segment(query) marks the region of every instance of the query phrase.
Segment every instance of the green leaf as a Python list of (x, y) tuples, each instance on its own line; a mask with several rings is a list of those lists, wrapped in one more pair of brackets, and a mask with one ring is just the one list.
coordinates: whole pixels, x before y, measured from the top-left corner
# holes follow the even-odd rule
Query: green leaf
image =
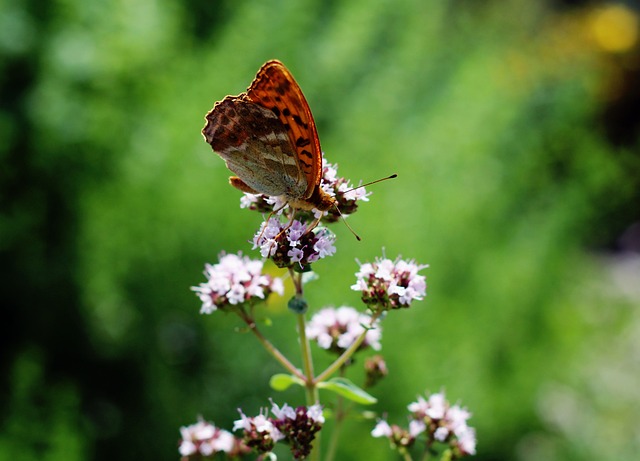
[(270, 384), (271, 388), (277, 391), (283, 391), (287, 389), (292, 385), (296, 384), (304, 387), (304, 382), (296, 376), (284, 374), (277, 374), (272, 376), (270, 380)]
[(366, 392), (354, 384), (349, 380), (345, 378), (332, 378), (331, 380), (324, 382), (318, 384), (318, 388), (327, 389), (357, 403), (367, 405), (371, 405), (377, 402), (377, 399)]

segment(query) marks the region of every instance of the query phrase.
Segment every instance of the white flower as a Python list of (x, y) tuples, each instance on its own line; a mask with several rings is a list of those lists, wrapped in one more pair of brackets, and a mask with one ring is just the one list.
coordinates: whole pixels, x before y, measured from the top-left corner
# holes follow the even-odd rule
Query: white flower
[(415, 402), (410, 403), (407, 408), (410, 412), (418, 414), (426, 414), (426, 410), (428, 409), (428, 404), (426, 400), (421, 396), (418, 396), (418, 400)]
[(235, 439), (233, 435), (227, 431), (223, 430), (219, 430), (218, 434), (216, 438), (212, 440), (211, 444), (213, 449), (218, 452), (222, 451), (227, 453), (232, 451), (234, 447), (235, 443)]
[(333, 244), (333, 234), (326, 235), (327, 233), (323, 232), (322, 234), (318, 233), (318, 240), (314, 246), (314, 250), (318, 253), (318, 257), (321, 258), (335, 254), (336, 250)]
[(357, 278), (362, 279), (366, 278), (375, 273), (376, 269), (374, 267), (371, 263), (365, 263), (360, 265), (360, 268), (356, 275)]
[(189, 456), (195, 454), (197, 450), (197, 448), (195, 444), (189, 440), (182, 440), (179, 447), (179, 453), (183, 456)]
[(271, 421), (263, 414), (260, 414), (250, 419), (258, 432), (271, 432), (274, 427)]
[(282, 408), (279, 408), (277, 404), (272, 401), (272, 407), (271, 412), (275, 415), (277, 419), (283, 419), (288, 418), (286, 419), (296, 420), (296, 412), (292, 407), (285, 403)]
[(281, 296), (284, 294), (284, 285), (282, 279), (278, 277), (274, 277), (276, 278), (272, 278), (270, 289), (271, 291), (276, 293)]
[(262, 274), (263, 263), (257, 260), (253, 260), (240, 254), (220, 254), (219, 263), (214, 265), (205, 264), (205, 275), (208, 281), (192, 288), (202, 302), (201, 313), (211, 313), (219, 308), (229, 305), (237, 305), (255, 299), (264, 299), (271, 291), (282, 292), (282, 280)]
[(466, 408), (462, 408), (458, 405), (455, 405), (447, 410), (446, 417), (446, 421), (449, 428), (453, 432), (459, 437), (461, 433), (465, 432), (467, 428), (467, 421), (472, 415)]
[(379, 261), (378, 262), (375, 274), (375, 278), (376, 277), (383, 280), (390, 281), (392, 280), (393, 271), (394, 269), (394, 262), (386, 258)]
[[(306, 328), (306, 332), (309, 339), (316, 340), (319, 346), (324, 349), (330, 349), (334, 346), (341, 350), (344, 350), (351, 346), (365, 331), (365, 326), (371, 325), (371, 317), (348, 306), (342, 306), (338, 308), (326, 308), (322, 309), (315, 314), (308, 323)], [(377, 321), (366, 331), (364, 340), (361, 347), (369, 346), (376, 350), (380, 349), (381, 332), (379, 322)]]
[(337, 170), (338, 164), (329, 164), (323, 156), (323, 180), (328, 183), (335, 182), (338, 180), (337, 174)]
[(476, 436), (475, 431), (472, 427), (465, 426), (465, 430), (459, 434), (457, 434), (458, 440), (458, 445), (461, 451), (467, 454), (472, 455), (476, 455)]
[(445, 427), (440, 426), (436, 429), (434, 433), (434, 438), (437, 440), (442, 442), (446, 440), (446, 439), (449, 434), (449, 430)]
[(245, 299), (245, 295), (246, 291), (245, 287), (240, 284), (234, 284), (230, 290), (226, 294), (227, 298), (232, 305), (238, 304), (242, 303)]
[(372, 436), (377, 438), (380, 437), (391, 437), (392, 434), (392, 430), (389, 424), (384, 420), (380, 420), (373, 429), (371, 433)]
[(273, 211), (277, 210), (276, 214), (281, 215), (288, 206), (287, 199), (283, 196), (265, 196), (265, 201), (269, 204), (273, 206)]
[(426, 401), (422, 396), (418, 396), (418, 400), (408, 405), (408, 410), (417, 418), (422, 418), (427, 415), (429, 418), (438, 420), (443, 418), (447, 409), (447, 403), (445, 399), (444, 393), (435, 393), (428, 397)]
[(180, 428), (181, 435), (184, 440), (201, 441), (213, 437), (215, 430), (215, 426), (203, 420), (199, 420), (198, 422), (194, 424), (189, 426), (185, 426)]
[(356, 275), (356, 283), (352, 285), (351, 289), (362, 292), (362, 300), (371, 307), (376, 306), (382, 309), (392, 309), (409, 306), (413, 300), (422, 300), (426, 294), (426, 278), (417, 273), (428, 265), (418, 265), (412, 261), (406, 261), (398, 258), (394, 261), (386, 258), (377, 258), (374, 263), (360, 264), (360, 268)]
[(370, 193), (366, 191), (366, 188), (362, 186), (352, 187), (347, 184), (343, 184), (344, 187), (340, 187), (339, 190), (341, 192), (349, 190), (344, 194), (344, 198), (347, 200), (364, 201), (369, 201)]
[(361, 279), (358, 279), (355, 284), (350, 287), (352, 290), (359, 291), (363, 291), (369, 288), (365, 280)]
[(246, 431), (250, 431), (251, 429), (251, 419), (246, 416), (242, 411), (238, 410), (241, 416), (240, 420), (235, 420), (234, 422), (233, 429), (231, 430), (235, 431), (241, 429), (245, 430)]
[(428, 416), (433, 419), (442, 419), (445, 415), (447, 408), (447, 403), (445, 397), (443, 393), (435, 393), (430, 396), (428, 402), (428, 408), (425, 413)]
[(261, 195), (252, 194), (248, 193), (244, 193), (242, 197), (240, 199), (240, 207), (243, 208), (250, 208), (252, 204), (257, 203), (260, 196)]
[(416, 437), (422, 433), (426, 430), (426, 425), (424, 421), (420, 420), (415, 420), (415, 419), (410, 421), (409, 426), (409, 432), (412, 437)]
[(324, 424), (325, 420), (324, 416), (323, 415), (323, 410), (321, 405), (317, 404), (308, 407), (307, 416), (314, 421), (320, 424)]
[(297, 220), (294, 220), (288, 231), (288, 238), (291, 243), (297, 242), (304, 234), (307, 228), (305, 224)]
[[(318, 208), (314, 208), (313, 207), (312, 212), (314, 216), (314, 219), (318, 220), (322, 218), (323, 217), (328, 215), (328, 211), (323, 211), (316, 209)], [(332, 195), (334, 194), (330, 191), (329, 191), (323, 187), (322, 187), (328, 195)]]
[(234, 437), (226, 431), (218, 429), (212, 424), (201, 419), (193, 425), (181, 427), (180, 430), (182, 439), (179, 446), (179, 451), (182, 456), (186, 457), (197, 454), (205, 456), (209, 456), (217, 452), (231, 452), (235, 443)]
[(304, 251), (298, 248), (293, 248), (287, 253), (293, 263), (301, 261), (304, 256)]
[(294, 220), (288, 223), (284, 223), (272, 216), (267, 222), (263, 223), (260, 229), (254, 236), (253, 240), (254, 248), (260, 248), (261, 255), (266, 258), (272, 258), (278, 267), (291, 267), (296, 264), (303, 268), (320, 259), (334, 254), (336, 250), (333, 244), (335, 237), (328, 229), (317, 227), (312, 230), (308, 230), (306, 224), (298, 220)]
[(203, 456), (209, 456), (214, 453), (214, 449), (210, 441), (205, 441), (200, 444), (199, 451)]

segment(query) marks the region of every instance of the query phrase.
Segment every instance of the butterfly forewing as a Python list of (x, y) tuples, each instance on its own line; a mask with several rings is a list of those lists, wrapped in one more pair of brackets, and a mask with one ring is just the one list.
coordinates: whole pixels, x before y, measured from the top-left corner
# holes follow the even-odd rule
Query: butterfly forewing
[(303, 172), (306, 179), (306, 190), (299, 198), (304, 199), (311, 197), (315, 187), (319, 186), (322, 170), (322, 155), (316, 128), (309, 106), (300, 88), (288, 70), (278, 61), (272, 60), (263, 65), (247, 91), (247, 95), (249, 99), (272, 111), (282, 123), (287, 131), (291, 145), (297, 154), (296, 158), (299, 169)]

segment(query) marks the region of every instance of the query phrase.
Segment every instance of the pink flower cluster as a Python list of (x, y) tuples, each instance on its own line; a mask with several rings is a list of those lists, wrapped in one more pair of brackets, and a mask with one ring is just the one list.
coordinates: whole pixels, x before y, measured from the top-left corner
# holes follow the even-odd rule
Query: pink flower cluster
[(209, 314), (219, 309), (265, 299), (272, 291), (282, 295), (284, 289), (282, 280), (262, 273), (263, 261), (253, 260), (241, 254), (220, 254), (219, 263), (214, 265), (206, 264), (204, 273), (207, 279), (206, 283), (203, 283), (196, 287), (192, 287), (202, 302), (201, 313)]
[(455, 405), (451, 406), (445, 399), (443, 392), (432, 394), (426, 399), (420, 396), (417, 401), (408, 405), (408, 409), (411, 413), (409, 427), (405, 429), (395, 425), (390, 425), (384, 420), (380, 420), (372, 432), (373, 437), (388, 437), (394, 446), (411, 446), (420, 435), (425, 434), (428, 446), (436, 442), (448, 445), (453, 451), (453, 456), (457, 458), (469, 455), (474, 455), (476, 451), (476, 441), (475, 430), (467, 424), (467, 420), (471, 417), (471, 413), (465, 408)]
[(181, 437), (179, 451), (183, 461), (191, 459), (197, 459), (201, 457), (212, 457), (217, 453), (224, 452), (230, 457), (234, 457), (248, 452), (249, 450), (241, 441), (237, 439), (230, 433), (222, 429), (216, 428), (213, 424), (201, 419), (196, 423), (189, 426), (180, 427)]
[(374, 263), (361, 264), (360, 269), (356, 274), (357, 280), (355, 284), (350, 287), (354, 290), (362, 292), (362, 300), (374, 311), (378, 309), (385, 310), (409, 307), (413, 300), (422, 300), (426, 294), (426, 277), (417, 273), (429, 265), (418, 265), (413, 260), (407, 261), (398, 258), (394, 261), (386, 258), (377, 258)]
[(316, 341), (321, 348), (333, 351), (340, 354), (350, 347), (365, 330), (365, 326), (372, 326), (366, 331), (365, 338), (360, 346), (359, 350), (369, 347), (375, 350), (380, 350), (381, 327), (378, 321), (371, 325), (371, 317), (351, 307), (343, 306), (336, 308), (330, 307), (322, 309), (315, 314), (307, 324), (306, 333), (309, 338)]
[(271, 258), (278, 267), (292, 267), (306, 270), (310, 264), (323, 258), (334, 254), (336, 250), (334, 245), (335, 235), (325, 228), (316, 228), (311, 231), (307, 231), (307, 227), (303, 222), (295, 220), (290, 224), (284, 224), (277, 217), (272, 217), (262, 225), (253, 240), (254, 248), (260, 248), (261, 255), (266, 258)]
[(262, 412), (254, 417), (248, 417), (241, 412), (241, 419), (235, 421), (233, 430), (244, 430), (243, 442), (261, 454), (268, 453), (272, 451), (276, 442), (283, 441), (288, 444), (295, 459), (304, 459), (309, 455), (315, 435), (321, 428), (325, 420), (320, 405), (315, 405), (308, 407), (300, 406), (295, 409), (285, 403), (281, 409), (273, 401), (271, 412), (275, 417), (268, 417)]

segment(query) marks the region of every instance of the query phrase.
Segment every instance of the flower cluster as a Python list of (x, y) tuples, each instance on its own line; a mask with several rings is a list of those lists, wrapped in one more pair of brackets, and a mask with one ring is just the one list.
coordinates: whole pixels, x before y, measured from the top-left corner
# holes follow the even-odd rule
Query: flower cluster
[(426, 277), (418, 274), (421, 269), (428, 267), (428, 265), (418, 265), (413, 260), (407, 261), (398, 258), (394, 261), (386, 258), (377, 258), (374, 263), (360, 264), (360, 270), (356, 273), (357, 283), (351, 286), (353, 290), (362, 292), (362, 301), (373, 310), (385, 310), (409, 307), (413, 300), (422, 300), (426, 294)]
[(234, 422), (234, 431), (240, 429), (244, 430), (243, 442), (261, 454), (268, 453), (272, 451), (276, 442), (283, 441), (288, 444), (295, 459), (304, 459), (309, 455), (315, 435), (321, 428), (324, 422), (322, 409), (318, 404), (308, 407), (300, 406), (295, 409), (285, 403), (281, 409), (273, 401), (271, 411), (274, 417), (267, 417), (263, 411), (256, 417), (248, 417), (241, 412), (241, 419)]
[[(323, 158), (322, 178), (320, 187), (329, 195), (335, 198), (339, 212), (334, 207), (323, 213), (322, 222), (329, 223), (335, 222), (340, 219), (340, 212), (344, 216), (352, 214), (357, 210), (359, 201), (368, 201), (369, 194), (364, 187), (358, 187), (354, 188), (350, 183), (348, 179), (338, 176), (337, 165), (330, 164)], [(246, 193), (240, 198), (240, 207), (245, 208), (263, 213), (268, 213), (282, 208), (284, 204), (276, 197), (272, 197), (260, 194), (259, 195)], [(320, 216), (321, 212), (315, 210), (312, 212), (299, 211), (297, 218), (304, 222), (309, 222)]]
[(274, 425), (271, 418), (266, 417), (264, 410), (261, 410), (260, 414), (254, 417), (248, 417), (240, 411), (241, 419), (234, 421), (233, 431), (243, 429), (243, 442), (249, 447), (260, 453), (268, 453), (272, 451), (276, 443), (285, 437)]
[(220, 254), (219, 263), (214, 265), (206, 264), (204, 273), (208, 281), (191, 289), (196, 292), (202, 303), (201, 313), (209, 314), (218, 309), (222, 309), (232, 306), (264, 299), (272, 292), (283, 294), (283, 285), (282, 280), (262, 273), (263, 262), (245, 257), (241, 254)]
[(358, 350), (370, 347), (375, 350), (380, 350), (381, 328), (377, 320), (371, 326), (371, 317), (351, 307), (344, 306), (337, 308), (324, 308), (317, 312), (306, 325), (306, 333), (309, 338), (316, 341), (321, 348), (340, 354), (350, 347), (356, 340), (360, 336), (366, 331), (365, 337)]
[(446, 400), (443, 392), (430, 395), (427, 399), (419, 396), (417, 401), (410, 404), (407, 409), (411, 412), (409, 429), (403, 429), (397, 426), (390, 426), (385, 420), (380, 420), (372, 432), (373, 437), (388, 437), (395, 447), (410, 447), (419, 435), (423, 434), (426, 436), (428, 447), (437, 441), (448, 446), (451, 450), (452, 459), (475, 454), (476, 450), (476, 443), (475, 430), (466, 424), (471, 415), (468, 410), (457, 405), (451, 406)]
[(296, 268), (302, 271), (307, 270), (310, 264), (327, 256), (333, 255), (336, 251), (334, 245), (335, 235), (325, 228), (316, 228), (312, 231), (307, 231), (307, 227), (302, 221), (294, 220), (289, 224), (284, 224), (277, 217), (272, 217), (261, 225), (253, 240), (254, 248), (260, 248), (261, 256), (271, 258), (278, 267), (289, 267)]
[(381, 355), (374, 355), (365, 359), (364, 367), (365, 373), (365, 382), (364, 387), (367, 388), (373, 386), (388, 375), (388, 369), (386, 363), (384, 359)]
[(229, 432), (215, 427), (213, 424), (201, 419), (196, 423), (189, 426), (180, 427), (181, 438), (179, 449), (183, 461), (205, 457), (211, 457), (220, 452), (226, 453), (228, 457), (235, 457), (240, 456), (249, 452), (249, 448), (241, 441), (237, 439)]

